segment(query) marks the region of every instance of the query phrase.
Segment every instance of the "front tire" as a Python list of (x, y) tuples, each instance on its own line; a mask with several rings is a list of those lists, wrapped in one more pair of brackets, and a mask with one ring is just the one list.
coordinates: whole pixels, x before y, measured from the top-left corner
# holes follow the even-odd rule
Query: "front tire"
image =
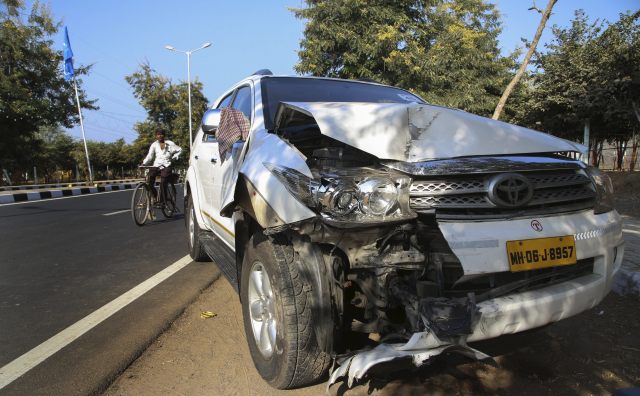
[(132, 198), (131, 207), (132, 217), (136, 225), (143, 226), (147, 220), (150, 209), (149, 193), (148, 192), (146, 183), (140, 183), (135, 189), (133, 193)]
[(167, 187), (167, 197), (165, 198), (165, 202), (162, 208), (162, 212), (165, 218), (172, 218), (176, 210), (176, 195), (177, 197), (175, 185), (170, 182)]
[(195, 214), (195, 210), (191, 196), (189, 195), (186, 215), (188, 236), (188, 241), (190, 256), (195, 262), (206, 262), (211, 260), (205, 251), (199, 237), (200, 233), (200, 229)]
[(317, 381), (326, 373), (330, 363), (330, 355), (319, 348), (316, 338), (315, 327), (319, 319), (312, 314), (311, 294), (315, 286), (304, 280), (298, 271), (297, 256), (290, 244), (280, 238), (269, 239), (261, 233), (255, 233), (248, 243), (242, 264), (241, 287), (241, 298), (245, 331), (252, 359), (260, 375), (275, 388), (286, 389), (307, 385)]

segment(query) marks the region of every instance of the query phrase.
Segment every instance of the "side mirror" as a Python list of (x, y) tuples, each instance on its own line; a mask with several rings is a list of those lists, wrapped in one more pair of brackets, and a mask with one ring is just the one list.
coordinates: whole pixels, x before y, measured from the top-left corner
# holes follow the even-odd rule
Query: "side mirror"
[(210, 109), (205, 112), (202, 119), (202, 124), (201, 126), (204, 133), (213, 134), (218, 127), (220, 123), (221, 113), (221, 109)]

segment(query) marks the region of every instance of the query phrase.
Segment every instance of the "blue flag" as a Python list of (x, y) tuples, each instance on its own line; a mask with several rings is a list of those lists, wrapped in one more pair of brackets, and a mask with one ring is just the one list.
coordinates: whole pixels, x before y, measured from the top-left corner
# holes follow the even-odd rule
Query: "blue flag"
[(73, 58), (73, 54), (70, 43), (69, 39), (68, 30), (65, 25), (65, 34), (63, 46), (64, 46), (64, 50), (63, 54), (64, 58), (64, 76), (65, 80), (69, 81), (74, 77)]

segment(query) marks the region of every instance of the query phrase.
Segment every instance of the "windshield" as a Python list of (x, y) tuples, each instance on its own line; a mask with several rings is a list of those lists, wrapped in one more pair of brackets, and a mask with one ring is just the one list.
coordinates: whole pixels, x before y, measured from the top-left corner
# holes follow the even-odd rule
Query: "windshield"
[(275, 113), (280, 102), (359, 102), (382, 103), (425, 103), (422, 99), (402, 89), (365, 83), (354, 81), (288, 77), (270, 77), (261, 79), (261, 87), (264, 106), (264, 117), (266, 129), (273, 129)]

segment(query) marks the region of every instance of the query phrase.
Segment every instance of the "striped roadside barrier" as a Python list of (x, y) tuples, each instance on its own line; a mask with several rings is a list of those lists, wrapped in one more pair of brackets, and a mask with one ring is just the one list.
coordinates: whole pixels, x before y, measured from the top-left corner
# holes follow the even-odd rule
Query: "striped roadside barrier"
[(46, 199), (64, 197), (75, 196), (101, 192), (118, 191), (136, 188), (137, 183), (124, 183), (93, 187), (81, 187), (73, 188), (53, 189), (44, 191), (34, 192), (15, 193), (0, 195), (0, 204), (39, 200)]

